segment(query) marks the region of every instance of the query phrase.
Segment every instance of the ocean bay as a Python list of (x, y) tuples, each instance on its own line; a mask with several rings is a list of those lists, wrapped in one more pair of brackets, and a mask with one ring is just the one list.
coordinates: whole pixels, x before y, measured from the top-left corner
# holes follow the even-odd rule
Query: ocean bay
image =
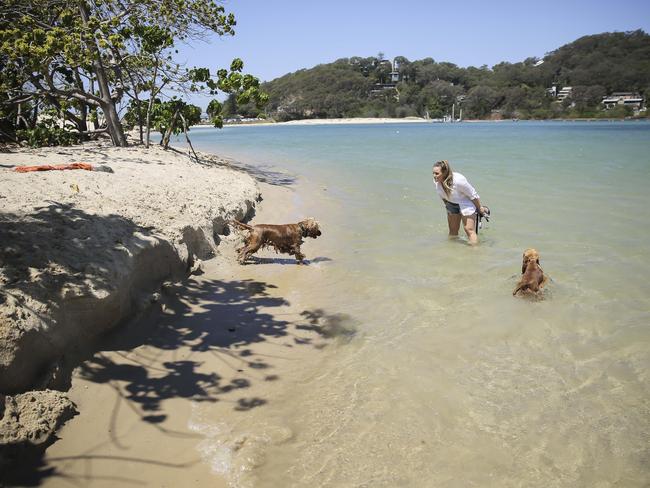
[[(190, 131), (195, 147), (241, 160), (254, 167), (283, 172), (295, 178), (295, 218), (311, 215), (320, 220), (324, 231), (318, 243), (306, 242), (304, 249), (313, 266), (322, 267), (321, 280), (294, 291), (304, 303), (312, 302), (339, 314), (341, 328), (350, 331), (315, 364), (306, 365), (303, 377), (287, 398), (250, 412), (249, 435), (265, 437), (265, 429), (288, 428), (294, 436), (265, 446), (265, 462), (253, 470), (254, 486), (469, 486), (588, 486), (601, 482), (639, 487), (647, 483), (648, 392), (650, 294), (649, 231), (641, 213), (650, 203), (649, 123), (507, 122), (502, 123), (228, 127), (222, 131), (202, 128)], [(492, 220), (480, 234), (481, 244), (476, 248), (448, 240), (444, 210), (432, 187), (431, 164), (445, 158), (473, 183), (492, 212)], [(510, 296), (521, 267), (521, 254), (526, 247), (536, 247), (551, 281), (544, 301), (532, 302)]]

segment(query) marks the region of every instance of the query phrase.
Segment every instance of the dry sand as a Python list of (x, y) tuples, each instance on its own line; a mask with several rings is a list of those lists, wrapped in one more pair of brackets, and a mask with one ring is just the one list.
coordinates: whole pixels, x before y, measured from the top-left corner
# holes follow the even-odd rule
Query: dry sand
[[(213, 256), (227, 220), (246, 216), (252, 212), (259, 193), (256, 183), (249, 175), (216, 165), (201, 165), (190, 162), (186, 156), (154, 147), (149, 150), (139, 147), (119, 149), (99, 144), (75, 147), (4, 153), (1, 158), (0, 200), (3, 204), (0, 219), (0, 285), (3, 291), (0, 308), (0, 392), (20, 392), (35, 386), (49, 386), (60, 358), (75, 346), (107, 330), (157, 299), (155, 293), (163, 280), (181, 278), (202, 259)], [(56, 164), (84, 162), (109, 168), (111, 172), (78, 170), (19, 173), (12, 170), (14, 165)]]
[[(41, 388), (48, 386), (65, 390), (80, 413), (56, 433), (61, 438), (43, 453), (29, 451), (22, 464), (11, 462), (13, 480), (45, 486), (110, 486), (129, 484), (148, 486), (222, 486), (251, 483), (250, 469), (263, 461), (264, 444), (286, 441), (293, 433), (282, 427), (267, 429), (264, 439), (250, 438), (244, 429), (251, 412), (284, 395), (299, 375), (301, 362), (318, 360), (318, 355), (337, 333), (336, 320), (308, 307), (299, 292), (301, 283), (316, 282), (322, 270), (316, 259), (310, 266), (295, 266), (293, 258), (264, 251), (255, 265), (241, 267), (233, 259), (241, 237), (227, 232), (225, 221), (257, 212), (254, 221), (294, 222), (301, 216), (293, 189), (259, 181), (290, 182), (277, 175), (256, 174), (257, 180), (215, 156), (205, 168), (179, 153), (135, 147), (124, 149), (93, 145), (80, 147), (45, 149), (0, 155), (0, 198), (3, 205), (0, 247), (2, 262), (0, 287), (3, 346), (0, 369), (4, 392), (14, 393), (37, 387), (26, 395), (44, 395), (42, 411), (57, 410), (70, 414), (66, 398)], [(52, 164), (86, 162), (109, 165), (115, 173), (70, 171), (17, 174), (11, 170), (15, 164)], [(91, 343), (100, 351), (76, 369), (70, 381), (69, 370)], [(308, 258), (318, 251), (317, 240), (305, 244)], [(0, 418), (0, 433), (16, 429)], [(61, 423), (54, 419), (45, 426), (52, 431)], [(261, 187), (265, 200), (257, 203)]]
[[(259, 122), (235, 124), (228, 124), (235, 126), (250, 126), (273, 125), (335, 125), (358, 124), (372, 124), (405, 123), (428, 123), (432, 121), (419, 117), (391, 118), (382, 118), (358, 117), (356, 118), (342, 118), (320, 119), (307, 119), (295, 120), (284, 122)], [(203, 127), (200, 125), (194, 127)]]

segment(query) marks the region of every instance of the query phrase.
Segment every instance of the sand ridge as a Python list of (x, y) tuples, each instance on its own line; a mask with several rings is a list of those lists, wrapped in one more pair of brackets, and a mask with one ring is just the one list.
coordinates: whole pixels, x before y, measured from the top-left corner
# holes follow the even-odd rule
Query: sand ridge
[[(227, 219), (254, 217), (252, 222), (289, 223), (307, 217), (293, 186), (297, 176), (270, 170), (266, 171), (208, 154), (200, 154), (205, 167), (174, 151), (90, 145), (17, 152), (0, 156), (0, 202), (11, 202), (1, 214), (0, 313), (4, 344), (0, 375), (18, 391), (11, 368), (32, 367), (24, 383), (39, 390), (26, 392), (23, 402), (33, 398), (59, 416), (31, 428), (8, 421), (7, 433), (14, 439), (36, 431), (49, 447), (27, 463), (14, 461), (22, 446), (9, 443), (4, 464), (14, 465), (10, 480), (57, 487), (63, 479), (77, 480), (85, 486), (110, 486), (124, 482), (155, 486), (177, 486), (191, 481), (212, 486), (252, 482), (252, 469), (263, 460), (267, 444), (284, 442), (294, 434), (284, 420), (267, 418), (268, 404), (283, 403), (307, 364), (314, 365), (331, 343), (350, 336), (340, 317), (320, 309), (316, 295), (302, 296), (300, 289), (317, 287), (330, 259), (318, 255), (323, 238), (304, 243), (309, 265), (296, 267), (294, 257), (261, 250), (252, 265), (240, 266), (235, 259), (242, 236), (225, 228)], [(114, 173), (75, 171), (17, 174), (11, 170), (15, 164), (56, 164), (66, 162), (88, 162), (112, 167)], [(92, 354), (75, 359), (75, 347), (93, 336)], [(10, 391), (3, 403), (19, 405), (20, 395)], [(49, 394), (48, 385), (67, 392)], [(59, 427), (77, 411), (75, 419)]]
[[(0, 392), (11, 395), (50, 387), (65, 390), (69, 385), (69, 371), (80, 352), (103, 334), (157, 304), (162, 282), (180, 279), (200, 266), (200, 261), (214, 256), (228, 219), (243, 219), (252, 214), (260, 195), (256, 181), (246, 173), (232, 168), (227, 162), (214, 158), (207, 164), (197, 164), (180, 151), (136, 146), (119, 149), (101, 142), (71, 147), (9, 150), (0, 154), (0, 383)], [(64, 164), (74, 162), (89, 163), (109, 171), (70, 170), (18, 173), (13, 168), (20, 165)], [(18, 425), (4, 423), (2, 439), (20, 439), (7, 431)], [(3, 404), (15, 400), (2, 396)]]

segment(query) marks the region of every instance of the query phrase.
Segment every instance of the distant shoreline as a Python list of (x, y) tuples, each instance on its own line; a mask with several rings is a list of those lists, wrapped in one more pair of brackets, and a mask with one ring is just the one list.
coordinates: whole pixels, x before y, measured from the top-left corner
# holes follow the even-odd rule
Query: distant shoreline
[[(335, 125), (358, 124), (378, 124), (401, 123), (427, 123), (432, 121), (417, 117), (409, 117), (405, 118), (343, 118), (321, 119), (304, 119), (281, 122), (252, 122), (224, 124), (224, 127), (243, 126), (275, 126), (298, 125)], [(212, 127), (208, 124), (202, 124), (191, 127)]]
[[(322, 119), (303, 119), (284, 122), (251, 122), (224, 124), (224, 127), (255, 126), (281, 126), (328, 125), (374, 124), (413, 123), (450, 123), (430, 120), (419, 117), (409, 117), (405, 118), (344, 118)], [(516, 122), (527, 122), (531, 121), (540, 122), (626, 122), (645, 121), (650, 120), (646, 117), (640, 118), (563, 118), (541, 119), (465, 119), (452, 123), (493, 123)], [(191, 128), (214, 127), (209, 124), (200, 124), (191, 126)]]

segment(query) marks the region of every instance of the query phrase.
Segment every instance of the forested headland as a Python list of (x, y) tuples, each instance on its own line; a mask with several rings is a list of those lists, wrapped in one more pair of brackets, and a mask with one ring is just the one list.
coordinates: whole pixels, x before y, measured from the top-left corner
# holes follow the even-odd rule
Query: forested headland
[[(542, 59), (531, 57), (516, 63), (503, 62), (491, 67), (460, 67), (450, 62), (437, 61), (431, 58), (412, 61), (400, 56), (388, 61), (381, 53), (374, 57), (350, 57), (291, 73), (263, 84), (260, 88), (269, 95), (269, 103), (262, 111), (250, 104), (238, 105), (234, 96), (227, 99), (224, 109), (224, 116), (267, 117), (280, 121), (310, 118), (366, 117), (421, 117), (440, 118), (453, 114), (458, 117), (462, 108), (463, 118), (485, 119), (506, 118), (532, 119), (597, 117), (618, 118), (645, 114), (641, 107), (621, 103), (605, 106), (602, 99), (615, 93), (624, 92), (647, 100), (650, 95), (650, 35), (641, 30), (629, 32), (614, 32), (582, 37), (547, 54)], [(563, 87), (571, 87), (561, 94)]]
[[(650, 35), (641, 30), (584, 36), (545, 55), (542, 59), (531, 57), (516, 63), (503, 62), (491, 67), (460, 67), (452, 63), (428, 58), (412, 61), (400, 55), (389, 61), (383, 55), (347, 58), (301, 70), (262, 84), (254, 75), (243, 73), (243, 61), (234, 59), (228, 68), (186, 67), (175, 59), (179, 43), (200, 42), (211, 36), (221, 37), (234, 35), (235, 18), (217, 0), (104, 0), (98, 3), (70, 2), (63, 0), (7, 0), (0, 5), (0, 141), (34, 146), (67, 144), (108, 135), (116, 146), (127, 145), (124, 129), (138, 129), (139, 140), (148, 146), (152, 129), (163, 133), (162, 144), (166, 147), (171, 137), (206, 119), (218, 127), (232, 117), (250, 117), (284, 121), (311, 118), (404, 117), (486, 119), (615, 118), (646, 117), (645, 103), (650, 96)], [(188, 103), (193, 93), (228, 96), (223, 103), (214, 97), (205, 108)]]

